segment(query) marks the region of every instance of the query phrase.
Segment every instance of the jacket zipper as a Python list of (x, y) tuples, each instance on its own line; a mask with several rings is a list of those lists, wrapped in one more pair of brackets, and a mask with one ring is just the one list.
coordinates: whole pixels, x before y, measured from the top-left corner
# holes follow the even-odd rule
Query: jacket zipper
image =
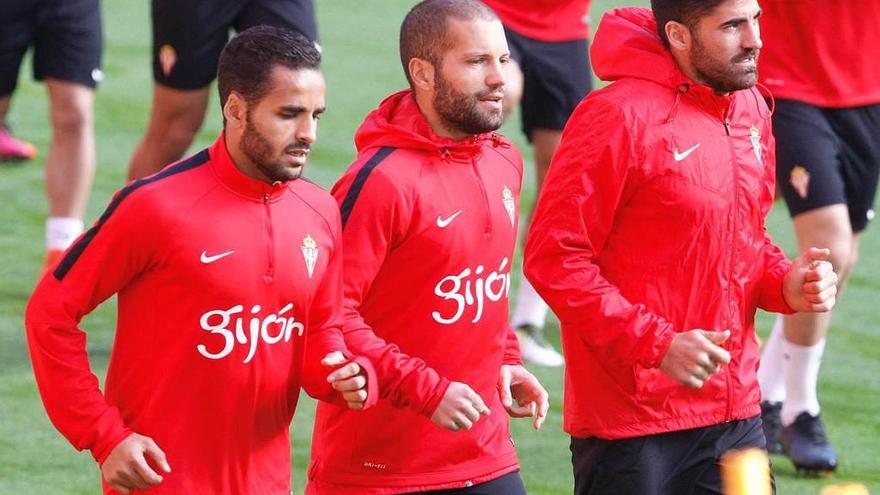
[(475, 179), (479, 188), (484, 202), (485, 212), (485, 220), (484, 237), (490, 237), (492, 234), (491, 211), (487, 193), (480, 173), (477, 166), (476, 161), (472, 159), (471, 162)]
[(263, 195), (263, 200), (265, 215), (265, 224), (267, 236), (267, 250), (268, 258), (267, 269), (264, 275), (264, 281), (269, 284), (274, 279), (275, 269), (275, 258), (274, 235), (272, 223), (270, 203), (270, 195), (267, 193)]
[[(731, 305), (733, 300), (734, 260), (734, 253), (736, 249), (737, 235), (739, 192), (740, 173), (736, 154), (730, 127), (730, 120), (729, 116), (730, 106), (728, 106), (723, 115), (722, 119), (730, 149), (734, 180), (734, 194), (733, 215), (730, 234), (731, 236), (731, 242), (728, 253), (729, 270), (727, 288), (727, 306), (726, 311), (729, 316)], [(726, 366), (727, 403), (724, 422), (728, 422), (732, 420), (732, 397), (733, 393), (730, 367)], [(731, 334), (727, 342), (732, 342), (734, 329), (730, 328)], [(729, 326), (732, 327), (733, 320), (728, 317)]]

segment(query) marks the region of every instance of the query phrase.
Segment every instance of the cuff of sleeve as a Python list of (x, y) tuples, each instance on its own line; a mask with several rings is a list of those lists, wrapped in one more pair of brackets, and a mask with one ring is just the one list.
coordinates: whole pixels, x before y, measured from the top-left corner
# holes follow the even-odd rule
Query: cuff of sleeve
[(91, 453), (93, 457), (97, 462), (100, 467), (116, 446), (133, 433), (133, 431), (127, 428), (123, 428), (118, 431), (96, 442), (94, 447), (91, 448)]
[(656, 335), (650, 349), (650, 354), (648, 359), (642, 364), (648, 368), (658, 368), (666, 354), (671, 343), (676, 334), (676, 332), (670, 328), (665, 328), (657, 335)]
[(424, 416), (430, 419), (442, 400), (451, 382), (446, 377), (440, 377), (440, 382), (431, 398), (425, 403), (419, 412)]

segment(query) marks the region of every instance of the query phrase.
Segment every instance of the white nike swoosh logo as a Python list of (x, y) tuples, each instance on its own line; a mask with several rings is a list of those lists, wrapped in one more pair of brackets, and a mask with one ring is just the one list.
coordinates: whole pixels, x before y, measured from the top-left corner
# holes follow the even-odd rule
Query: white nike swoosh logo
[(679, 152), (676, 147), (674, 151), (674, 160), (677, 162), (683, 160), (700, 146), (700, 143), (697, 144), (683, 152)]
[(205, 264), (211, 263), (232, 254), (236, 251), (230, 250), (213, 256), (208, 256), (206, 251), (201, 252), (200, 261)]
[(438, 227), (443, 228), (447, 227), (463, 210), (458, 210), (453, 214), (445, 219), (441, 216), (438, 216), (436, 223)]

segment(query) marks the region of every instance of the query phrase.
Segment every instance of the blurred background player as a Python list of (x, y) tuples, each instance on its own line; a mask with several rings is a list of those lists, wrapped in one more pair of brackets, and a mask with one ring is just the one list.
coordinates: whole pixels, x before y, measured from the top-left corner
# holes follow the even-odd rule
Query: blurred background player
[(316, 43), (317, 35), (314, 6), (311, 0), (152, 0), (153, 67), (154, 85), (152, 109), (145, 135), (135, 150), (129, 165), (129, 179), (135, 179), (157, 172), (167, 164), (180, 158), (190, 146), (204, 119), (210, 96), (210, 84), (216, 76), (218, 56), (229, 37), (231, 28), (239, 31), (262, 24), (284, 28), (299, 33)]
[[(588, 47), (589, 27), (588, 12), (592, 0), (484, 0), (502, 19), (511, 55), (505, 91), (504, 110), (507, 115), (520, 103), (523, 133), (534, 148), (535, 160), (536, 198), (561, 137), (566, 121), (578, 103), (589, 91), (592, 85)], [(544, 337), (544, 328), (548, 307), (525, 277), (521, 277), (511, 322), (519, 337), (523, 359), (543, 366), (562, 366), (565, 360)]]
[[(799, 252), (803, 253), (812, 245), (830, 246), (832, 263), (839, 275), (841, 290), (857, 261), (860, 235), (872, 218), (880, 164), (880, 65), (876, 62), (880, 51), (880, 2), (848, 2), (763, 0), (762, 32), (766, 43), (760, 61), (761, 82), (768, 87), (776, 102), (772, 125), (777, 144), (777, 182), (790, 212)], [(817, 396), (817, 380), (832, 313), (801, 313), (778, 318), (763, 352), (759, 376), (763, 397), (762, 409), (769, 450), (777, 454), (785, 450), (799, 471), (833, 471), (837, 465), (837, 454), (826, 437)]]
[(102, 31), (99, 0), (50, 1), (32, 0), (1, 0), (0, 5), (0, 123), (0, 159), (30, 159), (36, 155), (36, 148), (13, 137), (6, 123), (11, 97), (15, 89), (22, 59), (28, 49), (33, 47), (33, 72), (35, 79), (46, 82), (49, 97), (52, 134), (45, 167), (46, 189), (49, 206), (49, 217), (46, 222), (46, 267), (51, 266), (83, 230), (83, 217), (95, 173), (94, 112), (94, 92), (96, 85), (103, 77), (100, 69), (102, 46)]

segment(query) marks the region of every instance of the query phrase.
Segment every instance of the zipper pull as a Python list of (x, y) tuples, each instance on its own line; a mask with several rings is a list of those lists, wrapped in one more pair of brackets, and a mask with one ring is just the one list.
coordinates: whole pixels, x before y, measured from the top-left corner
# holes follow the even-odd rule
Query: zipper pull
[(264, 205), (269, 203), (270, 196), (268, 193), (264, 193), (263, 198)]
[(730, 122), (728, 118), (725, 118), (723, 123), (726, 131), (726, 133), (729, 137), (731, 135), (730, 126)]

